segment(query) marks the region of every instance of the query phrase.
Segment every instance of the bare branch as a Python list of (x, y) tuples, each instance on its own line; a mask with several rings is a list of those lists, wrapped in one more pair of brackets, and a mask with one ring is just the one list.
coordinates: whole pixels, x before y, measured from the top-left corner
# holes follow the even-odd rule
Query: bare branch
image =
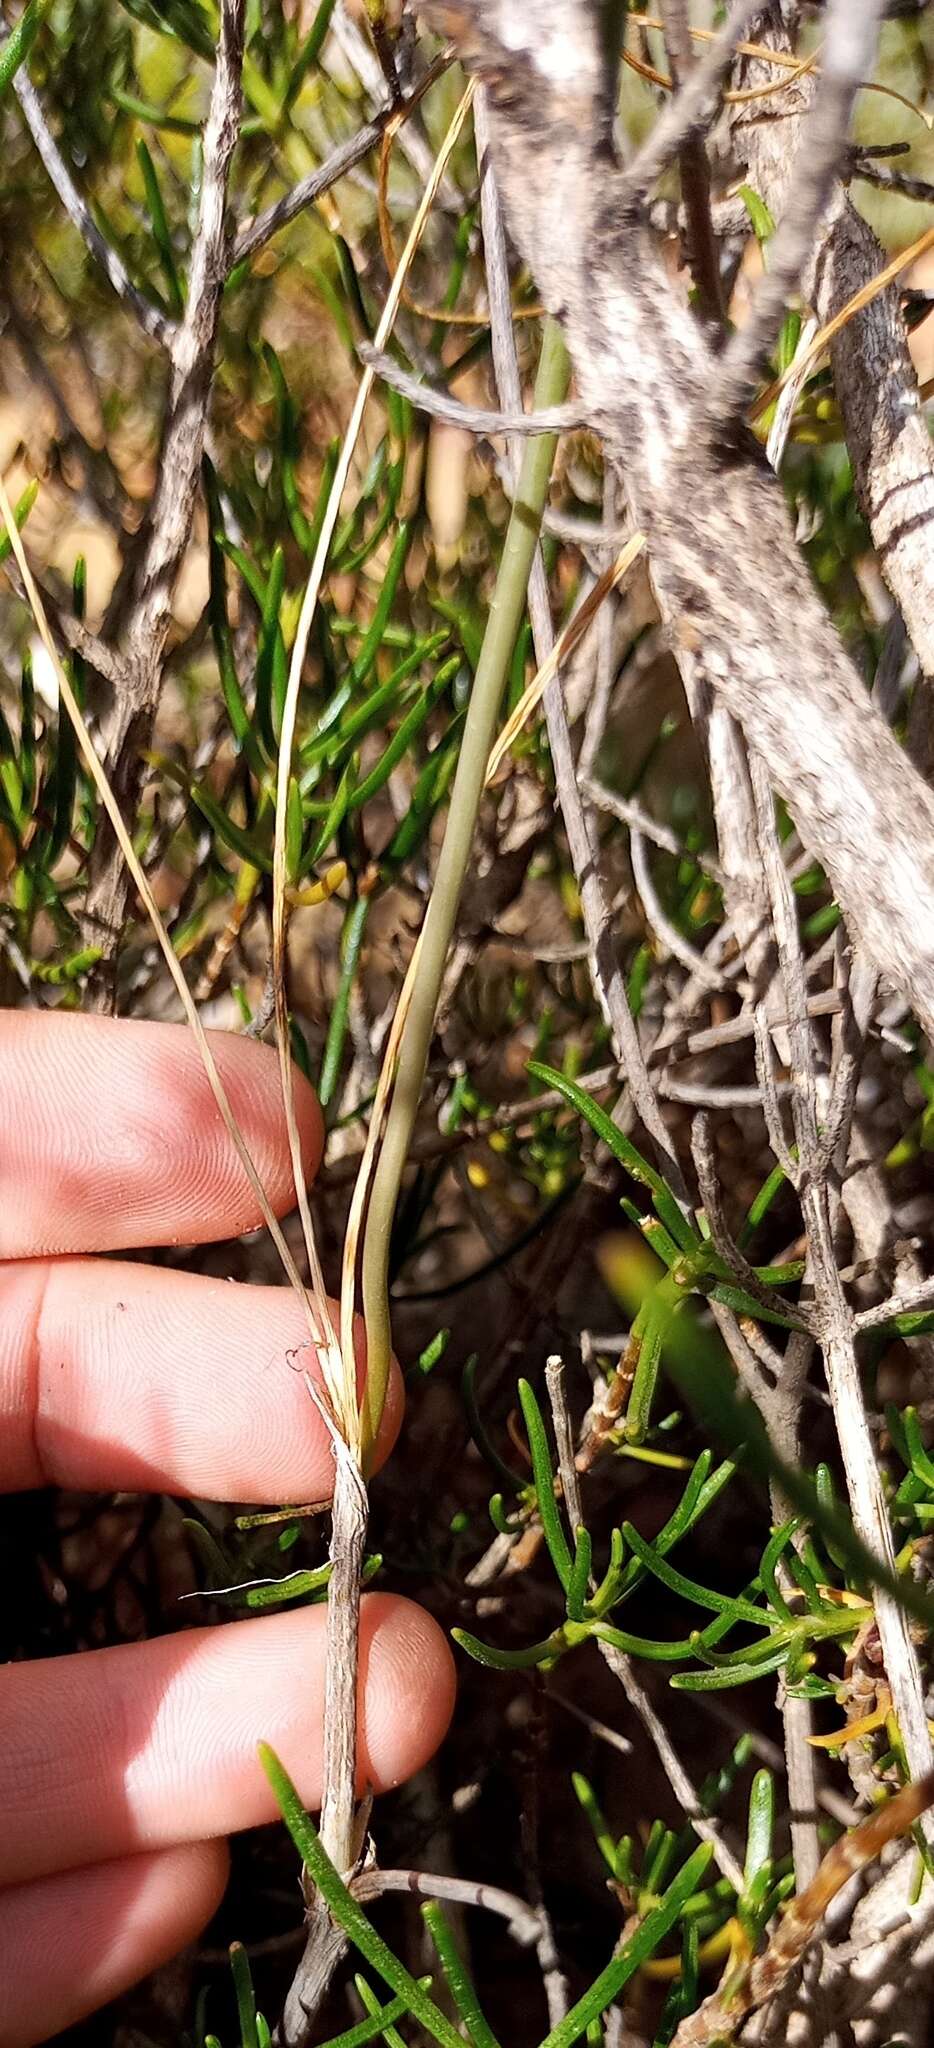
[(710, 991), (722, 990), (727, 984), (724, 975), (706, 961), (703, 957), (684, 937), (665, 912), (656, 891), (649, 864), (644, 837), (639, 827), (631, 826), (630, 852), (635, 880), (648, 925), (672, 955)]
[(718, 1868), (739, 1893), (743, 1887), (743, 1875), (739, 1862), (723, 1839), (718, 1828), (703, 1812), (694, 1786), (662, 1722), (643, 1687), (630, 1658), (609, 1643), (597, 1642), (604, 1660), (622, 1686), (627, 1699), (646, 1730), (662, 1764), (675, 1798), (698, 1838), (711, 1844)]
[(861, 1332), (887, 1324), (899, 1315), (934, 1306), (934, 1277), (929, 1277), (920, 1281), (913, 1287), (894, 1295), (877, 1305), (857, 1313), (854, 1319), (854, 1327)]
[(902, 171), (895, 170), (876, 164), (869, 155), (855, 153), (849, 163), (849, 176), (864, 180), (883, 190), (888, 190), (930, 207), (934, 204), (934, 183)]
[[(185, 312), (171, 343), (169, 398), (158, 479), (146, 538), (130, 588), (124, 644), (127, 678), (113, 709), (107, 736), (111, 781), (124, 815), (133, 817), (143, 769), (142, 750), (146, 747), (161, 687), (163, 654), (170, 621), (173, 590), (188, 542), (198, 485), (213, 372), (215, 341), (227, 266), (226, 198), (229, 170), (239, 130), (244, 0), (222, 0), (216, 67), (203, 143), (204, 161), (199, 213), (193, 244)], [(112, 999), (113, 964), (128, 897), (128, 881), (120, 854), (109, 832), (99, 831), (92, 855), (86, 914), (97, 939), (106, 934), (105, 952), (92, 989), (92, 1000), (104, 1008)]]
[(321, 198), (380, 144), (390, 121), (395, 121), (417, 105), (428, 89), (449, 67), (450, 57), (442, 55), (428, 70), (411, 93), (394, 104), (386, 106), (351, 137), (337, 146), (318, 168), (301, 179), (284, 195), (252, 220), (245, 222), (234, 237), (229, 256), (230, 268), (255, 254), (282, 228)]
[[(831, 343), (831, 362), (859, 499), (873, 538), (882, 572), (902, 615), (925, 677), (934, 677), (934, 578), (931, 571), (930, 535), (934, 528), (934, 451), (919, 395), (900, 307), (901, 291), (897, 282), (872, 298), (842, 328)], [(754, 98), (731, 108), (732, 144), (754, 187), (778, 220), (786, 209), (793, 165), (798, 161), (805, 114), (816, 88), (813, 75), (801, 75), (762, 107)], [(829, 205), (803, 287), (821, 327), (876, 279), (886, 260), (876, 238), (841, 186)], [(791, 54), (791, 42), (777, 10), (770, 9), (755, 26), (758, 40), (782, 54)], [(743, 62), (737, 72), (742, 84), (756, 86), (768, 79), (769, 67), (758, 60)], [(843, 176), (851, 173), (852, 157), (843, 168)]]
[(691, 141), (704, 136), (716, 114), (721, 90), (735, 52), (762, 0), (739, 0), (704, 56), (692, 69), (687, 82), (658, 118), (625, 177), (625, 203), (632, 204), (647, 197), (657, 180)]
[[(853, 1334), (853, 1322), (837, 1263), (828, 1175), (832, 1157), (820, 1131), (815, 1068), (801, 949), (792, 894), (778, 839), (768, 781), (761, 762), (753, 760), (752, 775), (764, 868), (768, 882), (790, 1027), (793, 1087), (792, 1110), (798, 1149), (798, 1184), (808, 1239), (808, 1277), (813, 1288), (815, 1324), (821, 1345), (855, 1528), (863, 1543), (894, 1574), (894, 1550), (884, 1490), (865, 1410)], [(877, 1587), (874, 1605), (892, 1697), (911, 1774), (920, 1777), (931, 1768), (931, 1753), (921, 1676), (906, 1611), (890, 1593)], [(924, 1821), (925, 1831), (934, 1839), (930, 1821)]]
[(359, 357), (389, 386), (430, 416), (477, 434), (505, 434), (533, 437), (539, 434), (560, 432), (586, 427), (588, 422), (580, 407), (571, 402), (527, 413), (521, 409), (490, 411), (469, 406), (402, 369), (392, 357), (364, 342), (358, 348)]
[[(584, 793), (596, 807), (606, 810), (660, 848), (680, 858), (685, 856), (686, 848), (673, 832), (653, 818), (637, 801), (621, 797), (618, 793), (609, 789), (593, 776), (588, 774), (583, 781)], [(715, 859), (705, 852), (692, 850), (690, 856), (700, 868), (718, 882), (723, 881), (723, 870)]]
[(407, 1893), (417, 1897), (442, 1899), (488, 1911), (505, 1920), (514, 1939), (522, 1946), (532, 1945), (540, 1939), (540, 1921), (534, 1909), (523, 1899), (496, 1886), (446, 1875), (426, 1873), (417, 1870), (389, 1869), (372, 1866), (364, 1869), (353, 1879), (350, 1889), (354, 1897), (363, 1902), (391, 1893)]
[[(712, 1133), (708, 1118), (701, 1113), (693, 1121), (691, 1139), (693, 1157), (698, 1177), (698, 1184), (712, 1241), (716, 1250), (750, 1296), (769, 1310), (774, 1309), (774, 1293), (759, 1278), (732, 1238), (725, 1217), (717, 1172)], [(789, 1310), (789, 1318), (798, 1328), (807, 1329), (808, 1323), (807, 1314), (800, 1310)]]
[(173, 322), (137, 288), (120, 258), (98, 228), (89, 207), (79, 192), (51, 131), (39, 98), (26, 70), (22, 67), (14, 79), (14, 89), (37, 150), (65, 211), (119, 298), (131, 310), (143, 331), (166, 347), (170, 346), (175, 329)]
[(803, 131), (789, 201), (770, 246), (768, 268), (757, 290), (750, 319), (725, 349), (722, 380), (715, 393), (714, 409), (721, 420), (739, 416), (752, 394), (763, 356), (777, 332), (788, 301), (811, 257), (815, 236), (845, 154), (851, 111), (862, 77), (872, 69), (883, 0), (830, 0), (820, 76), (810, 116)]
[(565, 1371), (562, 1359), (556, 1355), (547, 1360), (545, 1370), (546, 1385), (549, 1397), (558, 1458), (558, 1469), (567, 1516), (572, 1536), (583, 1526), (581, 1499), (565, 1391)]

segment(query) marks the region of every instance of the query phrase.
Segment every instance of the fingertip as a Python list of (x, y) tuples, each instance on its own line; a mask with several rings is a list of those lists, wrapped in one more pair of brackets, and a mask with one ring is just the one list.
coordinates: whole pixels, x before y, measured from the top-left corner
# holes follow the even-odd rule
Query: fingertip
[(220, 1907), (228, 1884), (230, 1871), (230, 1854), (227, 1838), (219, 1837), (165, 1852), (167, 1856), (177, 1855), (179, 1859), (178, 1869), (167, 1872), (167, 1884), (185, 1929), (178, 1944), (182, 1946), (200, 1934)]
[(364, 1693), (359, 1765), (360, 1781), (381, 1792), (395, 1787), (420, 1770), (430, 1760), (446, 1734), (453, 1713), (456, 1691), (455, 1665), (447, 1639), (434, 1619), (417, 1604), (395, 1595), (370, 1594), (362, 1601), (360, 1629), (360, 1683)]
[[(281, 1071), (276, 1047), (220, 1031), (206, 1034), (236, 1117), (264, 1160), (267, 1193), (275, 1213), (281, 1214), (295, 1206), (295, 1193), (283, 1103)], [(323, 1117), (314, 1088), (293, 1061), (290, 1067), (293, 1103), (299, 1138), (303, 1172), (306, 1183), (313, 1181), (320, 1165), (325, 1137)], [(262, 1219), (256, 1210), (256, 1224)]]
[(122, 1858), (41, 1879), (5, 1892), (0, 1927), (0, 1977), (5, 1988), (0, 2026), (1, 2048), (28, 2048), (89, 2015), (167, 1961), (202, 1931), (220, 1904), (228, 1879), (229, 1857), (225, 1841), (203, 1841)]
[[(137, 1245), (208, 1242), (258, 1228), (263, 1212), (212, 1089), (194, 1034), (179, 1024), (28, 1011), (0, 1017), (0, 1088), (5, 1114), (0, 1129), (0, 1174), (6, 1198), (0, 1218), (0, 1250), (5, 1258), (125, 1249)], [(272, 1209), (280, 1215), (295, 1206), (295, 1189), (276, 1050), (233, 1033), (214, 1031), (207, 1041), (231, 1111)], [(311, 1084), (293, 1067), (293, 1091), (304, 1179), (313, 1179), (324, 1147), (323, 1119)]]

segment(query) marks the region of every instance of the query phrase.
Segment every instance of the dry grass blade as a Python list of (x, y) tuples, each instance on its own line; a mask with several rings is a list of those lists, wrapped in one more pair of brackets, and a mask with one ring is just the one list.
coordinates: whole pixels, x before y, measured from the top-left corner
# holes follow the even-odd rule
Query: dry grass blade
[[(770, 64), (783, 70), (786, 76), (773, 87), (740, 89), (723, 93), (725, 102), (734, 104), (767, 97), (802, 76), (817, 69), (820, 50), (815, 51), (803, 61), (789, 52), (749, 41), (739, 41), (736, 46), (737, 55)], [(934, 127), (934, 118), (917, 103), (894, 88), (876, 80), (866, 79), (861, 89), (891, 99), (904, 107), (923, 123), (929, 131)], [(672, 81), (624, 52), (626, 62), (642, 76), (668, 90), (672, 90)], [(663, 23), (660, 17), (632, 11), (627, 20), (633, 25), (662, 32)], [(714, 40), (713, 30), (692, 25), (689, 30), (692, 39), (708, 43)]]
[[(374, 375), (369, 366), (363, 371), (339, 458), (303, 600), (292, 653), (279, 744), (273, 877), (273, 925), (272, 944), (276, 1015), (276, 1033), (294, 1179), (316, 1301), (326, 1329), (331, 1328), (325, 1367), (327, 1388), (344, 1439), (358, 1457), (361, 1446), (352, 1314), (348, 1325), (342, 1317), (339, 1343), (334, 1335), (327, 1306), (313, 1224), (302, 1172), (299, 1141), (293, 1102), (285, 978), (286, 950), (286, 809), (302, 669), (328, 555)], [(405, 277), (419, 242), (447, 164), (469, 111), (473, 89), (469, 85), (455, 112), (416, 211), (400, 263), (393, 278), (374, 339), (376, 349), (384, 348), (400, 304)]]
[[(377, 187), (377, 219), (381, 250), (390, 279), (395, 278), (398, 262), (393, 236), (389, 202), (389, 176), (393, 146), (399, 130), (415, 103), (414, 99), (387, 122), (379, 151)], [(439, 324), (454, 327), (484, 328), (490, 325), (489, 313), (453, 310), (449, 308), (426, 305), (403, 288), (402, 302), (406, 309), (420, 318)], [(543, 308), (538, 303), (513, 309), (513, 319), (523, 321), (543, 317)]]
[[(793, 71), (786, 70), (772, 83), (761, 86), (729, 90), (722, 95), (726, 104), (737, 104), (764, 99), (785, 90), (797, 78), (814, 70), (818, 65), (819, 51), (816, 51), (796, 65)], [(628, 67), (645, 80), (666, 91), (675, 91), (674, 80), (638, 58), (628, 49), (623, 50), (623, 60)], [(740, 52), (752, 48), (741, 44), (737, 46)], [(762, 51), (762, 56), (773, 56), (774, 53)], [(699, 31), (691, 30), (691, 34), (696, 36)]]
[(837, 334), (868, 304), (934, 246), (934, 227), (927, 230), (889, 263), (865, 286), (853, 295), (834, 317), (819, 330), (806, 350), (789, 365), (784, 372), (759, 395), (750, 411), (749, 418), (753, 421), (759, 418), (778, 397), (792, 378), (798, 379), (814, 365)]
[(57, 677), (61, 701), (74, 728), (81, 754), (110, 822), (127, 867), (146, 910), (187, 1021), (193, 1033), (211, 1090), (288, 1278), (303, 1304), (314, 1344), (318, 1343), (319, 1331), (306, 1290), (233, 1111), (208, 1040), (168, 932), (99, 757), (95, 749), (49, 627), (44, 605), (32, 574), (4, 484), (0, 476), (0, 513), (23, 582), (38, 633)]
[(567, 623), (547, 658), (526, 688), (502, 729), (491, 752), (487, 769), (487, 783), (491, 782), (504, 758), (540, 700), (548, 683), (588, 629), (601, 605), (613, 589), (617, 587), (644, 548), (646, 536), (638, 531), (632, 535), (609, 568), (603, 572), (583, 602)]

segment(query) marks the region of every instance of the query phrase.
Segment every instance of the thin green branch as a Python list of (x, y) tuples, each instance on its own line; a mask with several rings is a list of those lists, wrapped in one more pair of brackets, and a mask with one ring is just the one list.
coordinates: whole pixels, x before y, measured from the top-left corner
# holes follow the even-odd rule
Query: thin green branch
[[(498, 713), (526, 603), (526, 594), (550, 479), (556, 436), (546, 434), (527, 444), (472, 691), (439, 862), (422, 933), (419, 970), (401, 1037), (395, 1081), (379, 1160), (374, 1173), (362, 1251), (362, 1297), (367, 1339), (368, 1371), (364, 1441), (375, 1440), (387, 1385), (391, 1350), (388, 1292), (389, 1245), (394, 1213), (424, 1079), (441, 982), (472, 847), (475, 825)], [(568, 359), (557, 327), (549, 323), (545, 331), (533, 402), (535, 410), (562, 401), (568, 385)]]

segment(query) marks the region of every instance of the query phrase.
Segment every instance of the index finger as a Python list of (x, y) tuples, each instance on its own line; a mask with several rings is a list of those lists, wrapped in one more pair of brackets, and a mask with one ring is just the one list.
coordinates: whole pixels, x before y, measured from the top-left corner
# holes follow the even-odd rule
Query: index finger
[[(256, 1228), (263, 1218), (212, 1093), (193, 1036), (184, 1026), (36, 1011), (0, 1012), (0, 1258), (125, 1249), (146, 1245), (208, 1242)], [(270, 1048), (226, 1032), (210, 1032), (209, 1039), (226, 1092), (274, 1211), (285, 1214), (295, 1203), (276, 1052)], [(293, 1083), (306, 1180), (316, 1172), (322, 1148), (322, 1121), (313, 1091), (297, 1071)]]

